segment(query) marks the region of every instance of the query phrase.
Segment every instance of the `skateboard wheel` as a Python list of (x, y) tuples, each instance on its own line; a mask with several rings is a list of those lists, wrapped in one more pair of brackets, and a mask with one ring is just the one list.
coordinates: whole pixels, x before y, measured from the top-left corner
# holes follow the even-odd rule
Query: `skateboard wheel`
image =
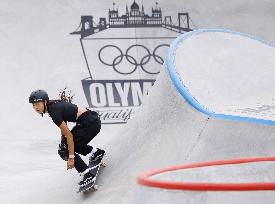
[(101, 162), (101, 166), (104, 167), (108, 166), (107, 165), (107, 163), (105, 162)]
[(94, 185), (93, 188), (93, 190), (98, 190), (99, 188), (99, 186), (98, 185)]

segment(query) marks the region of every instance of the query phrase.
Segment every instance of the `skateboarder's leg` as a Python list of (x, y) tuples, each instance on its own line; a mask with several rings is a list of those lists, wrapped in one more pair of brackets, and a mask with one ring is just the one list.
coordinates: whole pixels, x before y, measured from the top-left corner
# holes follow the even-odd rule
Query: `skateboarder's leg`
[(86, 172), (84, 171), (89, 168), (88, 167), (87, 165), (78, 154), (75, 154), (74, 163), (76, 170), (80, 173)]
[(87, 144), (94, 138), (87, 130), (87, 128), (81, 128), (76, 126), (76, 127), (73, 128), (71, 132), (72, 132), (74, 140), (74, 146), (75, 152), (85, 156), (90, 153), (93, 149), (93, 147)]
[(79, 183), (77, 183), (81, 186), (84, 186), (93, 181), (95, 174), (92, 173), (92, 171), (82, 159), (77, 153), (75, 153), (75, 157), (74, 161), (75, 169), (80, 173), (81, 179)]
[(98, 159), (102, 159), (105, 154), (105, 151), (98, 148), (94, 148), (88, 144), (98, 133), (100, 129), (97, 127), (95, 127), (91, 126), (93, 127), (83, 128), (75, 128), (72, 132), (74, 136), (75, 140), (74, 145), (75, 143), (75, 152), (85, 156), (89, 154), (89, 163), (97, 161)]
[[(93, 149), (93, 147), (84, 143), (82, 139), (86, 137), (81, 137), (81, 135), (78, 135), (83, 131), (80, 129), (77, 131), (72, 131), (74, 138), (78, 137), (76, 140), (74, 139), (74, 143), (75, 157), (74, 162), (75, 160), (75, 166), (76, 170), (80, 173), (83, 173), (88, 167), (87, 165), (78, 154), (84, 155), (84, 156), (90, 153)], [(79, 139), (80, 137), (81, 139)]]
[(83, 114), (78, 118), (76, 126), (71, 130), (71, 131), (73, 135), (74, 143), (74, 149), (76, 154), (77, 152), (75, 159), (75, 167), (78, 172), (82, 173), (88, 171), (88, 167), (87, 165), (81, 158), (78, 154), (84, 155), (85, 156), (95, 151), (92, 146), (88, 145), (89, 142), (100, 132), (101, 126), (101, 122), (98, 116), (96, 116), (93, 112), (89, 111), (88, 111)]
[(82, 118), (82, 120), (78, 121), (78, 123), (71, 131), (73, 135), (74, 139), (75, 150), (76, 152), (85, 156), (90, 153), (93, 149), (93, 147), (87, 144), (100, 132), (101, 124), (101, 123), (99, 119), (98, 120), (94, 120), (92, 115), (91, 114), (90, 118), (88, 114), (85, 118)]

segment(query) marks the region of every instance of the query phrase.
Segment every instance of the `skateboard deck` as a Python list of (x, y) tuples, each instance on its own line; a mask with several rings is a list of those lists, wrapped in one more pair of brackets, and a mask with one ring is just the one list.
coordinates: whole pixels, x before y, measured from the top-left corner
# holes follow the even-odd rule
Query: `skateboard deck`
[(99, 171), (102, 166), (105, 167), (106, 165), (106, 163), (102, 161), (102, 159), (95, 162), (90, 162), (88, 166), (90, 167), (88, 168), (92, 168), (91, 173), (95, 175), (95, 177), (94, 181), (93, 181), (86, 185), (79, 188), (78, 193), (79, 193), (83, 192), (82, 193), (86, 192), (90, 190), (94, 190), (93, 191), (98, 189), (99, 187), (99, 186), (95, 184)]

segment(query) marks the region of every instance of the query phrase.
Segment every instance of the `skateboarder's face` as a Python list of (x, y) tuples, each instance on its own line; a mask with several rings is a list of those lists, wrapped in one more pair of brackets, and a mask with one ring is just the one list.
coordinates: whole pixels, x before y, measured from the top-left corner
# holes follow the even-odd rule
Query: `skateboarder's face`
[(33, 103), (33, 107), (36, 112), (40, 114), (43, 113), (44, 109), (44, 103), (46, 102), (42, 101), (38, 101), (40, 102)]

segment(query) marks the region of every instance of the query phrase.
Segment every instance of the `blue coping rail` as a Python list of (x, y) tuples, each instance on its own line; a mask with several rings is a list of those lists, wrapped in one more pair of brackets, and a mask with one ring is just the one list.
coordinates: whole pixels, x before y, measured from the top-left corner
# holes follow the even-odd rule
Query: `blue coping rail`
[(275, 121), (271, 120), (260, 119), (240, 116), (227, 115), (223, 114), (218, 114), (214, 112), (212, 112), (208, 110), (199, 103), (189, 92), (182, 82), (181, 79), (176, 71), (176, 69), (174, 66), (174, 54), (176, 50), (178, 45), (184, 41), (186, 39), (194, 35), (206, 32), (218, 32), (229, 33), (238, 35), (250, 38), (254, 40), (259, 41), (265, 44), (274, 48), (275, 48), (275, 45), (271, 43), (259, 38), (252, 35), (225, 29), (198, 29), (181, 35), (174, 40), (171, 44), (166, 58), (166, 66), (167, 68), (172, 81), (176, 88), (179, 92), (194, 108), (203, 113), (211, 117), (240, 121), (251, 122), (270, 125), (275, 125)]

